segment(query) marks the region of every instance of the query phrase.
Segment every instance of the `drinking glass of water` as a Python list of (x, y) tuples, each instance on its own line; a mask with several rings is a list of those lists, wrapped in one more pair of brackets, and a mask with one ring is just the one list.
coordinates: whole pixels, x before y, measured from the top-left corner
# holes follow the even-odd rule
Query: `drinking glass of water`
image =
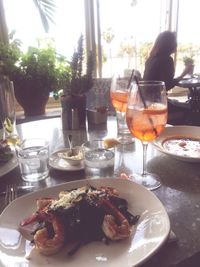
[(22, 177), (22, 179), (28, 182), (37, 182), (42, 180), (48, 177), (49, 173), (48, 163), (49, 153), (49, 146), (48, 142), (44, 139), (40, 139), (34, 138), (32, 139), (27, 139), (23, 140), (20, 144), (16, 145), (16, 153)]
[(114, 150), (112, 149), (106, 149), (103, 140), (91, 140), (83, 144), (84, 159), (85, 173), (87, 178), (96, 178), (109, 177), (113, 176), (114, 170)]

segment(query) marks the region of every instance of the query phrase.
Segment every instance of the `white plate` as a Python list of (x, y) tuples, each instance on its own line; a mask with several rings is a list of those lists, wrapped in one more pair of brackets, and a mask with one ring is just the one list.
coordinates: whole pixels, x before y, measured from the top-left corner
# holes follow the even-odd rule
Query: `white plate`
[[(143, 187), (129, 180), (113, 178), (104, 178), (100, 179), (92, 179), (70, 182), (29, 194), (14, 201), (5, 209), (0, 217), (0, 266), (7, 267), (17, 267), (21, 266), (32, 267), (36, 267), (40, 266), (47, 267), (95, 267), (133, 267), (143, 262), (151, 256), (158, 250), (168, 237), (170, 229), (170, 224), (168, 216), (165, 209), (162, 204), (154, 194)], [(135, 214), (139, 214), (140, 218), (137, 224), (133, 230), (130, 238), (117, 242), (113, 242), (108, 245), (101, 242), (93, 242), (80, 248), (73, 256), (67, 256), (67, 249), (56, 255), (47, 257), (40, 254), (32, 247), (30, 253), (30, 242), (24, 239), (17, 230), (20, 220), (30, 215), (36, 209), (36, 199), (42, 196), (56, 197), (59, 191), (63, 190), (76, 188), (89, 183), (94, 186), (111, 186), (119, 190), (121, 196), (127, 199), (129, 204), (129, 211)], [(26, 255), (30, 255), (29, 259), (26, 258)]]
[(175, 158), (183, 161), (192, 162), (200, 162), (200, 158), (187, 156), (178, 155), (170, 152), (163, 147), (163, 142), (167, 139), (175, 137), (179, 137), (190, 138), (199, 139), (200, 141), (200, 127), (194, 126), (175, 126), (171, 127), (166, 127), (165, 129), (157, 139), (153, 142), (152, 142), (157, 149), (162, 152)]
[(0, 177), (8, 173), (18, 166), (18, 164), (17, 159), (15, 154), (13, 152), (13, 156), (8, 162), (4, 163), (0, 163)]
[(58, 170), (67, 171), (78, 171), (84, 169), (84, 165), (83, 160), (80, 165), (76, 165), (74, 166), (69, 164), (66, 160), (59, 157), (58, 154), (59, 153), (63, 153), (67, 151), (64, 149), (61, 150), (59, 150), (51, 154), (49, 158), (49, 165), (53, 168)]

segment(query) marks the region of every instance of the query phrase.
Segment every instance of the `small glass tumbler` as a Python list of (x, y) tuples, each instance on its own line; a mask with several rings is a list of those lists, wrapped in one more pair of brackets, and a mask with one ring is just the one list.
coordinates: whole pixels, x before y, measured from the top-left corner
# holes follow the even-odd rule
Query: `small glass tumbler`
[(114, 173), (114, 158), (115, 154), (113, 149), (106, 149), (104, 145), (104, 141), (102, 140), (91, 140), (83, 144), (84, 159), (85, 173), (87, 178), (99, 178), (112, 177)]
[(29, 182), (37, 182), (42, 180), (48, 177), (49, 173), (48, 163), (49, 153), (49, 145), (47, 141), (43, 139), (24, 139), (20, 144), (16, 145), (16, 153), (22, 177), (23, 180)]

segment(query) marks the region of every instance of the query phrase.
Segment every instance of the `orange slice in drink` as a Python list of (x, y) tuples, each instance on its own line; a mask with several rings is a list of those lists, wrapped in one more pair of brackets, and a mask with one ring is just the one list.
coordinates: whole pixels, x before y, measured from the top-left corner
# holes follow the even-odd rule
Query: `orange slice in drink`
[(155, 104), (150, 105), (148, 108), (144, 110), (144, 113), (146, 114), (155, 115), (153, 114), (157, 115), (162, 114), (166, 112), (167, 112), (166, 106), (162, 104), (158, 103), (155, 103)]

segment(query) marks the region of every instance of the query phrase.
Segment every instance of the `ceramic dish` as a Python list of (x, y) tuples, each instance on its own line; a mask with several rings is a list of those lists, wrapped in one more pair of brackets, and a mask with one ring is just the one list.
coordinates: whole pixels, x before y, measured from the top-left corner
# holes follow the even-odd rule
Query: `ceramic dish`
[(64, 151), (60, 152), (57, 153), (58, 157), (60, 157), (60, 158), (65, 160), (66, 161), (71, 165), (73, 166), (80, 165), (83, 160), (83, 150), (81, 146), (76, 146), (71, 149), (70, 148), (66, 148)]
[(79, 162), (81, 163), (77, 165), (71, 165), (68, 161), (63, 158), (61, 158), (60, 154), (65, 153), (69, 150), (67, 149), (61, 149), (51, 154), (49, 158), (49, 166), (55, 169), (65, 171), (77, 171), (82, 170), (84, 169), (84, 165), (83, 161)]
[[(5, 267), (14, 267), (18, 266), (35, 267), (41, 266), (46, 267), (52, 267), (56, 266), (63, 267), (75, 267), (79, 266), (86, 267), (120, 267), (124, 266), (128, 267), (132, 267), (142, 263), (154, 254), (162, 245), (168, 237), (170, 229), (169, 219), (165, 209), (160, 201), (154, 194), (143, 187), (129, 180), (112, 178), (100, 179), (86, 179), (67, 183), (35, 192), (17, 199), (10, 204), (3, 212), (0, 217), (0, 266)], [(71, 257), (67, 255), (67, 247), (63, 249), (60, 253), (48, 257), (40, 254), (30, 245), (30, 241), (23, 238), (18, 230), (19, 222), (24, 218), (30, 215), (36, 209), (36, 199), (40, 197), (56, 197), (61, 190), (68, 190), (83, 186), (89, 183), (94, 186), (111, 186), (117, 189), (122, 197), (126, 198), (129, 204), (129, 211), (140, 215), (140, 219), (132, 230), (130, 238), (117, 242), (113, 242), (107, 245), (102, 242), (92, 242), (82, 247)]]
[(0, 177), (8, 173), (18, 166), (18, 163), (15, 153), (13, 153), (13, 156), (8, 162), (4, 163), (0, 163)]
[[(198, 144), (199, 142), (199, 148), (200, 146), (200, 127), (192, 126), (175, 126), (171, 127), (166, 127), (165, 129), (157, 139), (153, 142), (152, 142), (155, 147), (160, 151), (175, 158), (179, 160), (190, 162), (200, 162), (200, 157), (196, 154), (195, 156), (194, 147), (190, 146), (182, 146), (181, 141), (181, 139), (187, 139), (192, 139), (197, 140)], [(166, 145), (165, 145), (167, 140), (178, 140), (177, 144), (174, 144), (177, 146), (171, 150), (167, 149)], [(198, 147), (196, 148), (199, 149)]]

